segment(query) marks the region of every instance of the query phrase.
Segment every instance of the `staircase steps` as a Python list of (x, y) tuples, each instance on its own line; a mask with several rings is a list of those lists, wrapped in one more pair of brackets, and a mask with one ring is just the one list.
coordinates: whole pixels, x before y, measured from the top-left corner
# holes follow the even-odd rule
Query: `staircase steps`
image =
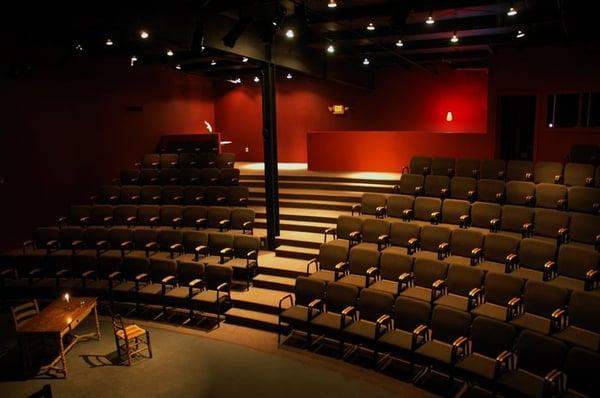
[(272, 332), (276, 332), (278, 328), (278, 316), (273, 314), (233, 307), (225, 313), (225, 322), (229, 324), (234, 324)]
[[(351, 191), (359, 193), (368, 192), (386, 193), (391, 194), (392, 192), (392, 188), (394, 184), (362, 184), (353, 182), (335, 183), (327, 181), (321, 182), (301, 181), (293, 182), (279, 181), (279, 189), (289, 188), (293, 189), (316, 190), (339, 191)], [(245, 186), (252, 188), (264, 187), (264, 181), (258, 181), (244, 180), (239, 182)]]
[[(336, 224), (317, 222), (307, 221), (285, 220), (280, 220), (280, 230), (296, 231), (305, 232), (319, 233), (323, 233), (326, 228), (335, 227)], [(254, 226), (258, 228), (266, 228), (267, 224), (265, 218), (255, 218)]]
[(272, 290), (275, 290), (283, 292), (293, 293), (295, 284), (295, 278), (277, 276), (262, 274), (258, 274), (253, 280), (253, 287)]
[(301, 247), (295, 246), (284, 245), (280, 245), (275, 249), (276, 256), (281, 257), (286, 257), (298, 259), (309, 260), (313, 258), (318, 257), (319, 251), (318, 249)]

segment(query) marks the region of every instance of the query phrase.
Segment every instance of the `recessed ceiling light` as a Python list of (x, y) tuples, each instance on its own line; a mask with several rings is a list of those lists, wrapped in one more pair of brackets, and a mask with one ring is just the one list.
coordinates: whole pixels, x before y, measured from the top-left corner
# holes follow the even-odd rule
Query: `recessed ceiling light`
[(525, 32), (522, 30), (518, 30), (516, 36), (516, 37), (520, 39), (521, 38), (525, 37)]
[(175, 54), (174, 53), (173, 51), (169, 49), (166, 54), (167, 54), (167, 56), (171, 57)]
[(149, 33), (147, 31), (143, 30), (141, 31), (140, 32), (140, 37), (143, 39), (147, 39), (149, 37)]
[(287, 38), (291, 38), (290, 39), (295, 37), (295, 34), (293, 30), (291, 29), (287, 29), (286, 33), (285, 34)]
[(255, 76), (253, 80), (256, 84), (257, 83), (260, 82), (260, 78), (257, 76)]
[(105, 43), (106, 46), (111, 46), (115, 43), (109, 38), (108, 38)]
[(373, 23), (371, 22), (370, 22), (367, 27), (367, 30), (372, 31), (376, 30), (375, 29), (375, 27)]
[(217, 60), (212, 59), (214, 60), (211, 60), (210, 64), (211, 66), (215, 66), (217, 62), (215, 61)]
[(83, 48), (81, 44), (76, 44), (75, 47), (76, 50), (79, 51), (83, 51)]
[(181, 68), (182, 68), (180, 64), (178, 64), (174, 67), (176, 68), (174, 69), (181, 70)]
[(135, 63), (136, 61), (137, 63), (138, 59), (135, 55), (130, 58), (130, 66), (133, 67)]
[(548, 126), (549, 128), (553, 128), (554, 127), (553, 123), (549, 123)]
[(291, 73), (288, 73), (286, 76), (287, 79), (292, 79), (292, 77), (293, 77)]
[(404, 44), (400, 38), (396, 43), (396, 46), (399, 47), (403, 47), (404, 45)]
[(513, 16), (517, 15), (517, 10), (513, 7), (511, 6), (508, 10), (506, 14), (508, 15), (506, 16)]
[(459, 39), (455, 31), (454, 33), (450, 40), (451, 43), (454, 44), (458, 43)]
[(430, 13), (425, 22), (426, 24), (431, 25), (435, 23), (435, 20), (433, 18), (432, 13)]
[(368, 58), (364, 58), (363, 61), (363, 65), (368, 65), (370, 64), (370, 60)]
[(336, 8), (337, 6), (336, 0), (329, 0), (328, 7), (329, 8)]
[(331, 43), (327, 48), (327, 52), (331, 54), (333, 54), (335, 52), (335, 48)]

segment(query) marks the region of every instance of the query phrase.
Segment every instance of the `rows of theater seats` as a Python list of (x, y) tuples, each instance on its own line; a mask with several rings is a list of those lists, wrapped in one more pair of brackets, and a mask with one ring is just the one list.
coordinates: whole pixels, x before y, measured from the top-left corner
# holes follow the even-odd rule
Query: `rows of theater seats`
[(249, 195), (249, 188), (242, 186), (234, 186), (230, 187), (222, 186), (204, 186), (198, 185), (182, 186), (170, 185), (166, 186), (152, 185), (139, 186), (135, 185), (127, 185), (123, 186), (111, 185), (100, 186), (100, 188), (97, 195), (91, 197), (92, 203), (103, 204), (174, 204), (197, 205), (218, 205), (242, 207), (247, 206)]
[(190, 153), (183, 152), (179, 153), (160, 153), (162, 154), (151, 153), (145, 154), (140, 162), (135, 163), (135, 167), (142, 168), (169, 169), (172, 168), (213, 168), (215, 167), (220, 169), (233, 168), (235, 164), (235, 154), (231, 153), (224, 153), (220, 154), (214, 153)]
[(136, 169), (125, 169), (120, 172), (119, 178), (113, 180), (113, 183), (121, 185), (204, 185), (206, 186), (213, 185), (234, 186), (239, 184), (240, 170), (232, 168), (224, 169), (219, 169), (214, 168), (188, 168), (178, 169), (174, 168), (161, 170), (152, 168)]
[(92, 226), (84, 229), (80, 227), (38, 228), (33, 241), (27, 243), (22, 249), (3, 254), (0, 258), (5, 267), (1, 275), (1, 296), (5, 298), (44, 297), (55, 297), (66, 290), (74, 294), (91, 295), (115, 301), (133, 302), (139, 310), (141, 304), (162, 305), (164, 313), (170, 307), (185, 308), (194, 316), (194, 310), (206, 311), (216, 313), (218, 318), (229, 301), (229, 291), (233, 279), (238, 278), (246, 283), (248, 289), (252, 277), (258, 273), (258, 257), (260, 246), (260, 238), (250, 235), (167, 228), (138, 228)]
[(72, 205), (67, 216), (59, 218), (58, 227), (73, 226), (79, 227), (102, 226), (106, 227), (119, 226), (125, 226), (129, 228), (139, 227), (164, 228), (202, 229), (223, 231), (231, 231), (235, 233), (253, 234), (253, 226), (255, 218), (255, 213), (254, 209), (216, 206), (142, 205)]
[[(295, 302), (291, 295), (282, 298), (280, 303), (279, 336), (288, 330), (304, 332), (309, 350), (325, 337), (338, 342), (339, 357), (349, 357), (357, 344), (372, 351), (372, 365), (377, 370), (393, 358), (410, 363), (409, 372), (417, 384), (431, 368), (448, 375), (448, 391), (452, 391), (453, 381), (457, 377), (471, 384), (476, 384), (507, 396), (552, 397), (573, 397), (596, 396), (600, 386), (597, 376), (600, 371), (600, 357), (598, 350), (600, 339), (600, 297), (586, 292), (568, 292), (533, 281), (528, 282), (501, 274), (489, 273), (485, 279), (485, 302), (474, 292), (467, 311), (465, 296), (473, 284), (468, 283), (483, 277), (470, 267), (451, 267), (445, 284), (441, 278), (430, 290), (421, 286), (430, 273), (400, 278), (404, 288), (396, 295), (378, 289), (376, 285), (360, 288), (343, 280), (327, 282), (314, 276), (297, 278), (295, 288)], [(415, 267), (426, 269), (440, 265), (428, 262), (436, 260), (417, 259)], [(446, 304), (464, 300), (462, 308)], [(414, 375), (415, 364), (423, 369)]]

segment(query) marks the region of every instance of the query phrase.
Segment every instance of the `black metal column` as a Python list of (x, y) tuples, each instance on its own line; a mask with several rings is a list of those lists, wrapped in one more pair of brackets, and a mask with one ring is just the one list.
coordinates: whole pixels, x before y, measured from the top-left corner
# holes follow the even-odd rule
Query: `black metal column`
[(276, 110), (275, 73), (275, 65), (270, 62), (270, 46), (266, 48), (268, 61), (264, 64), (262, 71), (262, 103), (263, 125), (263, 149), (264, 153), (266, 206), (267, 226), (267, 249), (274, 250), (276, 246), (275, 238), (280, 233), (279, 210), (278, 172)]

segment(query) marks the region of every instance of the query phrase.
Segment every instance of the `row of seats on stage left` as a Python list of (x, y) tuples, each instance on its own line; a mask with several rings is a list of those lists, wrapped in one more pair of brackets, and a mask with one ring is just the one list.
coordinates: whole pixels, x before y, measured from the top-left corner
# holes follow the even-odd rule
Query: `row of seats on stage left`
[(224, 153), (220, 154), (212, 153), (163, 153), (161, 154), (149, 153), (144, 155), (141, 161), (135, 164), (136, 167), (141, 168), (169, 169), (172, 168), (210, 168), (215, 167), (220, 169), (233, 168), (235, 163), (235, 153)]
[(247, 206), (249, 195), (249, 188), (242, 186), (235, 186), (231, 187), (219, 186), (202, 186), (198, 185), (184, 186), (173, 185), (169, 186), (147, 185), (143, 186), (131, 185), (124, 186), (110, 185), (101, 186), (97, 195), (91, 197), (91, 202), (95, 204), (173, 204), (196, 205), (219, 205), (226, 206), (243, 207)]
[[(588, 293), (573, 293), (569, 305), (572, 310), (572, 318), (568, 321), (555, 322), (534, 314), (538, 312), (547, 313), (547, 308), (558, 301), (534, 281), (520, 286), (505, 318), (499, 319), (428, 302), (401, 295), (397, 297), (371, 288), (360, 289), (342, 282), (327, 282), (300, 276), (296, 281), (294, 295), (283, 296), (279, 321), (279, 337), (288, 330), (304, 332), (307, 348), (333, 340), (337, 342), (339, 357), (352, 361), (356, 353), (365, 353), (365, 349), (372, 353), (372, 367), (376, 370), (390, 362), (390, 357), (411, 365), (401, 369), (417, 384), (430, 369), (448, 376), (448, 389), (453, 389), (455, 375), (467, 382), (467, 387), (477, 385), (493, 391), (495, 395), (541, 397), (557, 396), (572, 397), (596, 396), (598, 381), (595, 376), (600, 370), (600, 357), (598, 353), (600, 330), (593, 309), (598, 308), (598, 298)], [(528, 330), (535, 323), (552, 324), (551, 333)], [(422, 371), (415, 376), (415, 364), (421, 366)], [(496, 283), (489, 281), (491, 297)], [(473, 309), (493, 304), (485, 302)], [(557, 299), (563, 304), (564, 295)]]
[[(600, 188), (583, 187), (577, 186), (568, 187), (564, 185), (543, 183), (537, 184), (521, 181), (510, 181), (506, 183), (504, 181), (484, 179), (477, 180), (467, 177), (452, 177), (431, 175), (427, 176), (405, 174), (398, 185), (393, 188), (393, 192), (402, 195), (434, 197), (444, 199), (449, 198), (473, 201), (493, 202), (520, 205), (534, 206), (564, 210), (598, 214), (600, 210)], [(363, 199), (362, 209), (357, 209), (367, 213), (373, 211), (372, 206), (378, 207), (385, 206), (386, 195), (378, 194), (364, 194)]]
[(514, 160), (506, 161), (497, 159), (480, 161), (479, 159), (467, 158), (461, 158), (412, 156), (409, 167), (405, 167), (402, 174), (406, 172), (417, 175), (435, 175), (453, 177), (470, 177), (478, 179), (497, 179), (509, 181), (529, 181), (537, 183), (562, 183), (568, 186), (593, 186), (600, 187), (600, 166), (582, 163), (566, 163), (542, 161), (537, 162)]
[(139, 169), (126, 169), (121, 171), (119, 178), (114, 179), (112, 183), (123, 185), (207, 185), (205, 186), (215, 185), (234, 186), (239, 184), (240, 170), (232, 168), (224, 169), (213, 168), (193, 168), (171, 169), (164, 169), (162, 170), (150, 168)]
[(237, 230), (252, 234), (255, 217), (255, 210), (246, 208), (234, 208), (218, 206), (140, 205), (120, 205), (116, 206), (106, 205), (74, 205), (70, 207), (68, 216), (59, 218), (58, 228), (64, 229), (68, 226), (84, 227), (99, 226), (109, 227), (114, 226), (126, 226), (130, 228), (142, 226), (155, 227), (195, 229), (216, 229), (222, 231)]

